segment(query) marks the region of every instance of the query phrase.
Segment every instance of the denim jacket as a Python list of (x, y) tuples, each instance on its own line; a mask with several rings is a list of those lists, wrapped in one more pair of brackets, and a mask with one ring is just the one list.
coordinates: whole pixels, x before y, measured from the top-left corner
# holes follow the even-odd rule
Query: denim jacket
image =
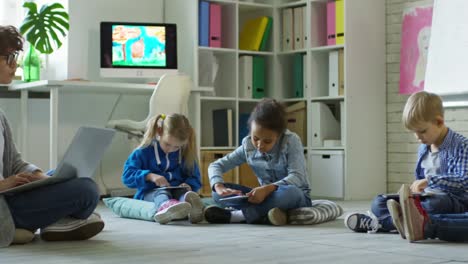
[(261, 185), (275, 184), (276, 185), (294, 185), (303, 190), (305, 195), (310, 198), (310, 190), (303, 147), (300, 138), (294, 133), (287, 130), (278, 140), (275, 145), (269, 152), (264, 154), (258, 151), (251, 141), (251, 136), (244, 137), (242, 145), (232, 152), (210, 164), (208, 171), (211, 187), (213, 188), (215, 184), (224, 182), (222, 176), (226, 172), (246, 162), (253, 170)]
[(445, 192), (457, 193), (464, 192), (468, 192), (468, 139), (448, 128), (448, 132), (439, 148), (439, 153), (441, 168), (441, 175), (424, 175), (424, 170), (421, 165), (421, 162), (430, 150), (430, 146), (423, 144), (418, 148), (418, 159), (415, 173), (416, 179), (422, 179), (427, 178), (429, 188), (441, 190)]

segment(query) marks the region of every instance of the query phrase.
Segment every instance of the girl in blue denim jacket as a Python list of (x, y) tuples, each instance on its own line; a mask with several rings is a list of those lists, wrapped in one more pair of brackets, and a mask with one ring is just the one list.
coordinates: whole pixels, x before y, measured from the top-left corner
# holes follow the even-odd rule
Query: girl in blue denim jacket
[[(200, 222), (203, 217), (203, 204), (197, 193), (201, 186), (199, 169), (197, 163), (194, 131), (186, 117), (180, 114), (157, 115), (148, 122), (148, 127), (141, 144), (129, 157), (125, 163), (122, 178), (124, 184), (131, 188), (138, 188), (134, 198), (154, 202), (158, 210), (155, 216), (155, 221), (161, 224), (165, 224), (171, 221), (188, 217), (192, 223)], [(170, 189), (161, 187), (178, 187), (185, 187)]]
[[(232, 211), (215, 206), (208, 207), (205, 211), (205, 219), (212, 223), (230, 223), (234, 222), (263, 223), (267, 221), (274, 225), (283, 225), (287, 223), (286, 211), (292, 209), (311, 206), (310, 192), (302, 143), (299, 137), (294, 133), (287, 130), (286, 112), (284, 106), (273, 99), (265, 99), (257, 104), (250, 116), (248, 123), (251, 133), (242, 140), (242, 145), (226, 156), (210, 164), (208, 172), (214, 200), (223, 206), (237, 209)], [(222, 174), (244, 163), (248, 164), (253, 170), (258, 179), (260, 186), (253, 189), (236, 184), (223, 182)], [(242, 199), (221, 200), (225, 197), (246, 196)]]

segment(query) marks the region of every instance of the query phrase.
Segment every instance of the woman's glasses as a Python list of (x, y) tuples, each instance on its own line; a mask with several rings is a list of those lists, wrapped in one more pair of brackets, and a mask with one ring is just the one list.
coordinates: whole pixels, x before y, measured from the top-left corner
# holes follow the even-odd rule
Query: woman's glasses
[(7, 65), (12, 66), (14, 62), (16, 62), (18, 58), (19, 54), (19, 52), (15, 52), (7, 55), (0, 55), (0, 57), (5, 57), (6, 59), (6, 61)]

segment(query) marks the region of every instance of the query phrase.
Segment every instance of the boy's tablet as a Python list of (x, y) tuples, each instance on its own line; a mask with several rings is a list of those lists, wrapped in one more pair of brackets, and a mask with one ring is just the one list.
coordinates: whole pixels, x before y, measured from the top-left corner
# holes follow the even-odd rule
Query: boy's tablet
[[(399, 194), (397, 193), (392, 193), (390, 194), (383, 194), (382, 196), (387, 199), (399, 199)], [(415, 197), (427, 197), (432, 195), (432, 193), (420, 192), (422, 193), (412, 193), (412, 196)]]
[(227, 201), (240, 200), (244, 200), (248, 199), (248, 196), (244, 195), (236, 195), (238, 196), (234, 196), (222, 198), (218, 199), (221, 201)]

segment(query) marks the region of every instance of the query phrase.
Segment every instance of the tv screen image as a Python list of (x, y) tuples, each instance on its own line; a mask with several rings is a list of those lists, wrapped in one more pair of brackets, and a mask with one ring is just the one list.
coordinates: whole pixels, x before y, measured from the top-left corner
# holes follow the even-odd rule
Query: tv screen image
[(100, 35), (101, 33), (101, 76), (106, 77), (125, 77), (144, 78), (159, 77), (166, 73), (172, 73), (177, 72), (177, 33), (175, 24), (163, 23), (149, 23), (117, 22), (101, 22)]
[(112, 25), (112, 66), (135, 66), (139, 65), (145, 67), (152, 67), (150, 66), (162, 67), (166, 67), (166, 56), (165, 27), (151, 26)]

